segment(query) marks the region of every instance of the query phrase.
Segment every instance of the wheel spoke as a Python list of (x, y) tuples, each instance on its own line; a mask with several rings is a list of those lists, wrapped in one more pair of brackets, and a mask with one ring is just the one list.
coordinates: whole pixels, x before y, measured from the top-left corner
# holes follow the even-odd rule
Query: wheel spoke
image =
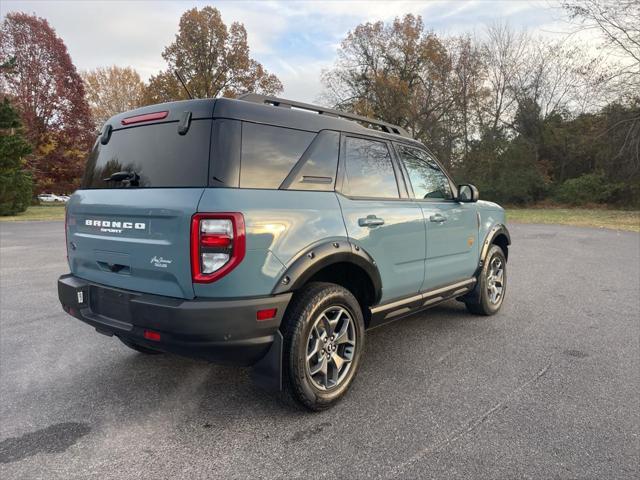
[(313, 377), (314, 376), (320, 373), (324, 375), (326, 381), (327, 365), (327, 359), (326, 357), (322, 357), (320, 361), (310, 368), (310, 373)]
[(312, 351), (307, 354), (307, 361), (310, 361), (313, 357), (317, 356), (320, 351), (320, 340), (316, 337)]
[(339, 373), (345, 361), (341, 356), (336, 353), (338, 352), (333, 352), (331, 358)]
[(339, 332), (335, 336), (335, 342), (338, 346), (345, 343), (352, 344), (355, 342), (349, 339), (349, 329), (351, 325), (351, 318), (345, 316), (341, 327)]
[(323, 356), (323, 366), (321, 372), (323, 376), (323, 386), (328, 389), (330, 380), (329, 377), (330, 371), (329, 364), (329, 357), (325, 356), (324, 358)]
[(344, 311), (343, 309), (338, 309), (338, 311), (334, 314), (333, 318), (328, 318), (328, 316), (326, 316), (328, 319), (330, 329), (328, 333), (330, 334), (328, 335), (333, 335), (335, 334), (335, 330)]

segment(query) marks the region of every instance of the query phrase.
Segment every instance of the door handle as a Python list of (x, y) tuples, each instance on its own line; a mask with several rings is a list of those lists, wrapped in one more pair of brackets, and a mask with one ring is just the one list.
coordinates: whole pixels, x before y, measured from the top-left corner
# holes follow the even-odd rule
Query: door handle
[(442, 223), (446, 221), (447, 219), (446, 217), (440, 214), (430, 215), (430, 221), (433, 222), (438, 223)]
[(370, 227), (380, 226), (384, 224), (384, 220), (381, 218), (379, 218), (374, 215), (369, 215), (365, 218), (359, 218), (358, 221), (358, 225), (362, 227)]

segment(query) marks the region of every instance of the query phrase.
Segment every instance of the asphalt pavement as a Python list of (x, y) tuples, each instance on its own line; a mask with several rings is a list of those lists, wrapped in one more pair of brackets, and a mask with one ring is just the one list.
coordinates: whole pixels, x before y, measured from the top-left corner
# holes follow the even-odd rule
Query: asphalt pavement
[(425, 313), (369, 332), (363, 366), (348, 396), (332, 410), (315, 414), (292, 410), (252, 384), (245, 369), (222, 367), (169, 355), (144, 356), (63, 313), (57, 299), (56, 278), (67, 271), (62, 222), (0, 223), (0, 479), (242, 478), (431, 478), (634, 479), (640, 476), (640, 234), (564, 226), (512, 225), (508, 291), (502, 311), (492, 318), (474, 317), (454, 300)]

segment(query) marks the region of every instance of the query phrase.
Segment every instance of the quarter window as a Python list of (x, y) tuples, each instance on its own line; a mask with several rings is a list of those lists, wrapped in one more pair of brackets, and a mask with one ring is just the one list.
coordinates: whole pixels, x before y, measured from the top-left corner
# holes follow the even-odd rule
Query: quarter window
[(415, 199), (452, 199), (453, 197), (449, 180), (437, 163), (428, 153), (422, 150), (401, 145), (397, 147), (400, 158), (406, 167), (414, 193)]
[(390, 154), (386, 144), (382, 142), (352, 137), (346, 137), (346, 151), (345, 155), (346, 163), (343, 191), (346, 195), (365, 197), (390, 198), (398, 198), (399, 194)]
[(282, 182), (313, 140), (315, 134), (310, 132), (245, 122), (242, 126), (242, 145), (240, 183), (240, 188), (255, 188), (278, 189)]
[(338, 132), (325, 130), (320, 132), (298, 163), (291, 172), (281, 187), (296, 190), (333, 191), (338, 159), (340, 134)]

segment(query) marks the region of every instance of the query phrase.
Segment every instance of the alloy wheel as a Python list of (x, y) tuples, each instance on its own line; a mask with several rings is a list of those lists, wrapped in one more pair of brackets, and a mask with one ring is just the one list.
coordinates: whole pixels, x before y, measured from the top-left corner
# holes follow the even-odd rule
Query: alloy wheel
[(315, 320), (308, 336), (306, 350), (306, 367), (308, 376), (315, 387), (321, 390), (330, 390), (341, 384), (350, 370), (356, 347), (356, 333), (354, 321), (348, 310), (341, 306), (331, 306), (323, 311)]
[(489, 302), (494, 305), (498, 305), (502, 299), (504, 288), (504, 267), (503, 260), (498, 256), (494, 256), (491, 261), (487, 275), (487, 279), (486, 283)]

